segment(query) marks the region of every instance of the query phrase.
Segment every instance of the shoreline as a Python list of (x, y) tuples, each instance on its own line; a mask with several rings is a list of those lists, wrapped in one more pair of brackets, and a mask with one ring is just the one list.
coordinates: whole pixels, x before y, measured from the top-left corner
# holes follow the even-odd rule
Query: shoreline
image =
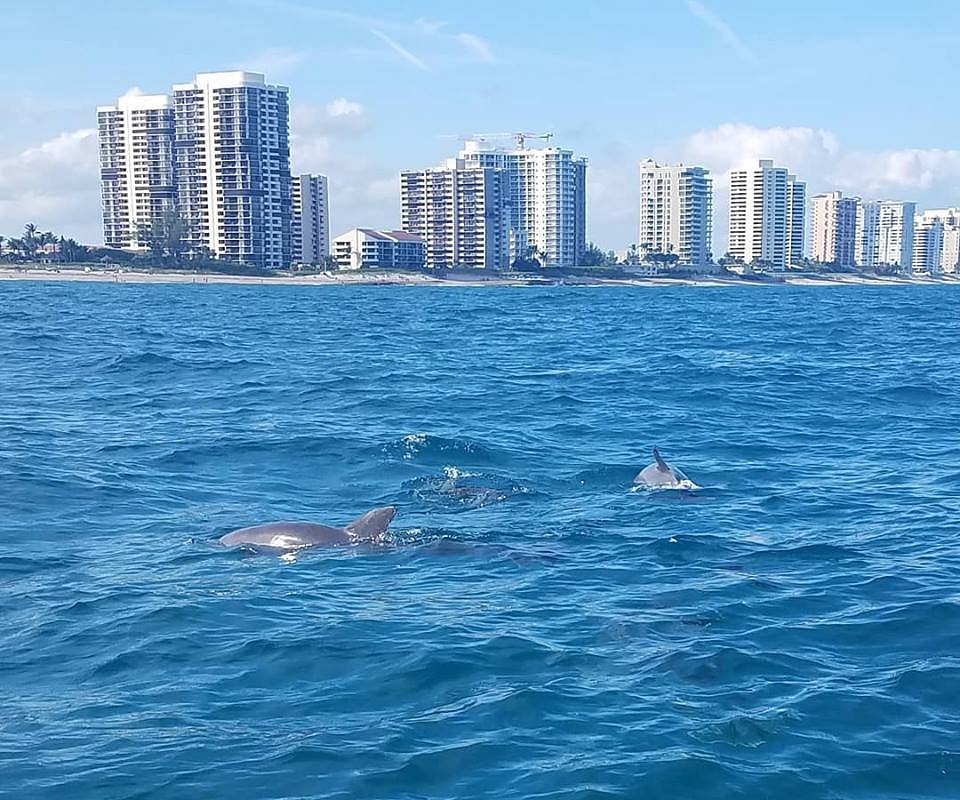
[(305, 275), (251, 276), (218, 273), (168, 272), (148, 272), (129, 270), (101, 270), (21, 268), (0, 265), (0, 281), (97, 282), (132, 284), (195, 284), (338, 286), (360, 285), (485, 287), (490, 286), (624, 286), (647, 287), (682, 286), (714, 287), (841, 286), (860, 285), (873, 286), (960, 285), (960, 275), (900, 277), (896, 276), (870, 277), (852, 274), (777, 276), (780, 280), (749, 280), (738, 277), (707, 275), (696, 277), (607, 277), (565, 276), (561, 278), (530, 276), (475, 276), (462, 274), (442, 278), (416, 273), (386, 272), (330, 272)]

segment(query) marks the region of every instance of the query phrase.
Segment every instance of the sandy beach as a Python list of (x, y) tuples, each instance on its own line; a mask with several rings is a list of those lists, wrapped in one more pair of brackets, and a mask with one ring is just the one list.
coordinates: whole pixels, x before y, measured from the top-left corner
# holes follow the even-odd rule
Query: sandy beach
[(788, 285), (811, 286), (841, 286), (862, 285), (879, 286), (932, 285), (960, 285), (960, 275), (898, 277), (894, 276), (879, 277), (848, 274), (814, 275), (783, 275), (771, 280), (746, 279), (738, 277), (709, 275), (679, 278), (667, 277), (607, 277), (569, 276), (559, 281), (553, 277), (496, 275), (491, 276), (458, 274), (441, 278), (417, 273), (389, 272), (328, 272), (304, 275), (251, 276), (193, 272), (120, 270), (23, 267), (0, 265), (0, 281), (42, 281), (187, 284), (292, 285), (317, 286), (364, 285), (457, 286), (533, 286), (556, 285), (661, 287), (666, 286), (693, 286), (716, 287), (724, 286), (769, 287)]

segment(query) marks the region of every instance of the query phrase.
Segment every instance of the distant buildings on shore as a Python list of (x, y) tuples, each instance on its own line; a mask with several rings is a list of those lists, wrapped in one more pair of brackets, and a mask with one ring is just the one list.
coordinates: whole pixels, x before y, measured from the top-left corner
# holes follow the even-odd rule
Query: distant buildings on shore
[[(403, 170), (399, 177), (400, 232), (356, 228), (334, 239), (331, 254), (328, 178), (322, 175), (291, 175), (288, 88), (267, 83), (262, 73), (233, 71), (198, 74), (191, 83), (173, 85), (171, 95), (125, 95), (115, 105), (98, 107), (104, 240), (107, 247), (150, 253), (174, 249), (265, 269), (284, 269), (296, 264), (354, 269), (366, 266), (484, 269), (565, 267), (614, 262), (614, 257), (586, 244), (586, 159), (550, 143), (551, 134), (482, 134), (467, 138), (458, 154), (431, 168)], [(714, 197), (711, 172), (703, 166), (642, 161), (639, 172), (640, 193), (638, 241), (622, 254), (621, 264), (697, 272), (714, 268), (716, 262), (738, 270), (805, 268), (814, 264), (861, 269), (932, 273), (960, 271), (960, 208), (934, 209), (918, 213), (913, 202), (845, 197), (838, 190), (813, 197), (809, 227), (806, 182), (767, 159), (730, 172), (728, 252), (720, 259), (712, 251)], [(543, 145), (529, 146), (529, 139), (547, 140)]]
[(523, 135), (519, 135), (516, 147), (496, 147), (482, 137), (466, 140), (464, 150), (435, 168), (423, 170), (408, 170), (401, 173), (401, 223), (404, 230), (422, 237), (427, 243), (427, 267), (432, 269), (453, 267), (505, 269), (524, 257), (537, 260), (542, 266), (576, 266), (586, 250), (586, 161), (569, 151), (554, 147), (526, 148)]

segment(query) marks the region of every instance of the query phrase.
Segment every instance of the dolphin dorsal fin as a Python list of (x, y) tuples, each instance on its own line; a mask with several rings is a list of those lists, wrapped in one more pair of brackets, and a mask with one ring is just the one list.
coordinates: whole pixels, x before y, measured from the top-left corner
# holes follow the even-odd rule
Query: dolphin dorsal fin
[(344, 530), (351, 536), (360, 539), (368, 539), (378, 537), (386, 531), (396, 512), (395, 506), (389, 506), (373, 509), (344, 526)]
[(653, 455), (658, 468), (660, 470), (664, 472), (671, 472), (669, 465), (664, 461), (657, 448), (655, 446), (653, 449)]

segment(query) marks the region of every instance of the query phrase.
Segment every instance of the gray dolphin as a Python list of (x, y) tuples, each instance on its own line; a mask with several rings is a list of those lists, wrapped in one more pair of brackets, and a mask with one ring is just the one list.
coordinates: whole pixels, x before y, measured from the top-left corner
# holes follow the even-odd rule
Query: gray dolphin
[(335, 546), (376, 540), (386, 531), (396, 512), (396, 507), (388, 506), (374, 509), (340, 528), (307, 522), (277, 522), (238, 529), (221, 537), (219, 541), (224, 546), (233, 547), (246, 545), (261, 549), (280, 550), (293, 550), (317, 546)]
[(646, 467), (634, 477), (633, 483), (640, 486), (658, 489), (691, 489), (698, 488), (684, 473), (666, 462), (655, 446), (653, 450), (654, 462)]

